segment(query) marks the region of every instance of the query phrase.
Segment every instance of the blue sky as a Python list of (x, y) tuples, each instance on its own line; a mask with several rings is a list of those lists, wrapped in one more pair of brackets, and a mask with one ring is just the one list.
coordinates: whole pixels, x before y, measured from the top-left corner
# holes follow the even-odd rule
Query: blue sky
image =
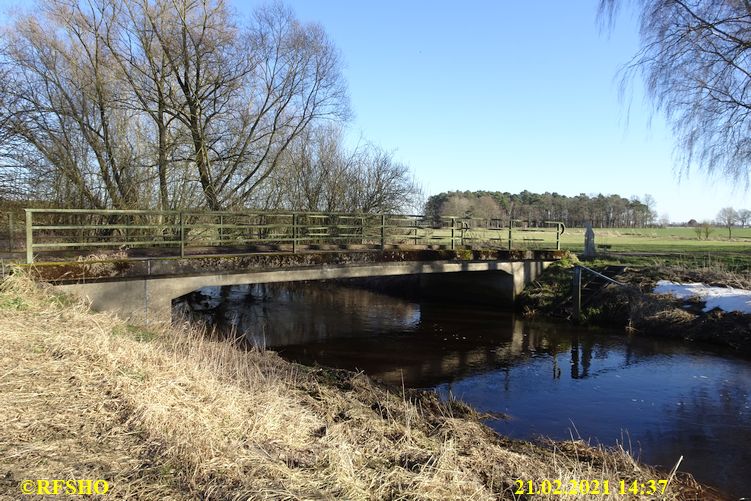
[[(672, 137), (661, 116), (651, 116), (649, 103), (643, 100), (641, 81), (634, 82), (630, 99), (620, 99), (618, 71), (638, 49), (637, 21), (628, 12), (621, 16), (613, 32), (601, 31), (596, 20), (597, 0), (519, 2), (503, 1), (384, 1), (372, 2), (296, 0), (287, 2), (301, 20), (320, 22), (341, 51), (345, 62), (354, 116), (350, 131), (353, 140), (361, 136), (395, 153), (397, 158), (410, 166), (428, 194), (454, 189), (551, 192), (573, 195), (583, 192), (642, 196), (648, 192), (655, 197), (659, 214), (667, 213), (673, 221), (713, 219), (722, 206), (751, 207), (745, 190), (721, 179), (711, 179), (696, 169), (678, 181)], [(252, 3), (235, 1), (238, 11), (248, 12)]]
[[(352, 144), (362, 137), (395, 153), (396, 158), (410, 166), (427, 195), (453, 189), (552, 192), (569, 195), (602, 193), (644, 197), (645, 192), (655, 196), (658, 214), (668, 214), (672, 221), (713, 219), (721, 207), (751, 208), (745, 188), (693, 169), (688, 177), (677, 175), (673, 139), (661, 116), (651, 114), (651, 105), (643, 99), (641, 81), (636, 81), (625, 98), (620, 98), (618, 71), (638, 50), (637, 26), (633, 14), (622, 15), (611, 33), (600, 29), (596, 19), (597, 0), (483, 1), (452, 2), (419, 0), (401, 1), (286, 0), (302, 21), (320, 22), (343, 55), (354, 116), (348, 132)], [(260, 1), (230, 0), (240, 14), (248, 14)], [(21, 3), (14, 0), (0, 0), (1, 13)]]

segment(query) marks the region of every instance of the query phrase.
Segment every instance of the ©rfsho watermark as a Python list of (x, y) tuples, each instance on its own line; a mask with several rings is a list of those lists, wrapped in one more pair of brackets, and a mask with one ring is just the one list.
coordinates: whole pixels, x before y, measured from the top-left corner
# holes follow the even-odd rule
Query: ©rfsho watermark
[(78, 480), (72, 479), (37, 479), (33, 480), (25, 480), (20, 483), (20, 490), (22, 494), (27, 495), (92, 495), (96, 494), (101, 495), (106, 494), (109, 490), (109, 483), (105, 480), (97, 479), (99, 480), (85, 479)]

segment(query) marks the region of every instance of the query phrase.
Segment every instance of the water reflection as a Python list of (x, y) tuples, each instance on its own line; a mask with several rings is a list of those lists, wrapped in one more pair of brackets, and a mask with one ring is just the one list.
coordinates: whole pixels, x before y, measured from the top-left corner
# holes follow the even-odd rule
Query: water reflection
[(319, 284), (300, 283), (296, 284), (259, 284), (223, 287), (208, 287), (188, 295), (184, 299), (190, 310), (209, 323), (244, 334), (251, 343), (262, 346), (275, 347), (322, 341), (352, 335), (372, 334), (404, 328), (420, 321), (419, 306), (398, 299), (360, 289), (351, 289), (339, 287), (326, 287)]
[(565, 324), (523, 321), (488, 307), (421, 302), (330, 284), (273, 285), (204, 290), (188, 300), (192, 307), (218, 325), (233, 325), (255, 342), (268, 345), (292, 360), (363, 371), (390, 384), (434, 388), (442, 395), (459, 397), (485, 412), (502, 412), (512, 416), (512, 420), (488, 422), (499, 432), (516, 438), (529, 438), (539, 434), (559, 439), (578, 437), (610, 445), (623, 443), (646, 462), (669, 468), (683, 455), (682, 470), (693, 472), (698, 479), (740, 496), (751, 492), (751, 480), (746, 473), (751, 460), (751, 363), (696, 345), (626, 336), (606, 331), (584, 331)]

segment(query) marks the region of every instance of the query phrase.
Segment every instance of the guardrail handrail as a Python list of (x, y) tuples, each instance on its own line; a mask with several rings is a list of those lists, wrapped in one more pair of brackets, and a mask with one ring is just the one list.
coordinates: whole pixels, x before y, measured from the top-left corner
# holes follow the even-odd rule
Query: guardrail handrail
[(357, 213), (310, 211), (263, 210), (222, 211), (113, 209), (53, 209), (25, 208), (26, 263), (33, 264), (35, 252), (66, 251), (96, 248), (179, 248), (179, 257), (186, 257), (186, 248), (221, 248), (220, 253), (229, 253), (227, 248), (276, 246), (296, 252), (303, 246), (341, 245), (385, 248), (390, 245), (445, 243), (452, 249), (479, 242), (504, 245), (511, 251), (514, 247), (531, 248), (549, 244), (560, 250), (560, 236), (565, 228), (561, 222), (545, 221), (545, 225), (555, 225), (555, 239), (514, 237), (514, 232), (526, 231), (510, 221), (508, 227), (495, 226), (499, 219), (449, 216), (434, 217), (413, 214)]
[(594, 275), (604, 279), (609, 282), (617, 285), (627, 287), (631, 287), (630, 285), (613, 279), (592, 269), (585, 266), (578, 264), (580, 265), (575, 265), (575, 268), (580, 268)]
[(581, 317), (582, 305), (582, 283), (581, 275), (583, 270), (608, 282), (628, 289), (639, 290), (631, 285), (613, 279), (588, 267), (578, 264), (573, 268), (572, 289), (573, 311), (574, 319), (578, 321)]

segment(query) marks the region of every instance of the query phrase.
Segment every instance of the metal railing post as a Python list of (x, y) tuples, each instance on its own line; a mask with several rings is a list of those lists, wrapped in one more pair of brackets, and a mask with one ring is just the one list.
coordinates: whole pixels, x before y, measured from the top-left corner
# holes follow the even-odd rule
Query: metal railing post
[(185, 226), (184, 215), (183, 211), (179, 211), (180, 233), (180, 257), (184, 259), (185, 253)]
[(385, 214), (381, 214), (381, 250), (385, 250), (385, 236), (386, 220), (386, 216)]
[(30, 209), (25, 209), (26, 235), (26, 264), (33, 264), (33, 254), (32, 213)]
[(297, 214), (293, 212), (292, 217), (292, 250), (293, 254), (296, 253), (297, 230)]
[(508, 237), (508, 250), (511, 251), (512, 249), (512, 228), (513, 222), (510, 222), (509, 224)]
[(575, 320), (580, 320), (581, 314), (581, 280), (582, 270), (580, 266), (575, 266), (573, 274), (572, 293), (574, 312), (573, 312)]
[(453, 250), (455, 249), (455, 225), (456, 219), (455, 217), (451, 217), (451, 222), (450, 243), (450, 249)]

